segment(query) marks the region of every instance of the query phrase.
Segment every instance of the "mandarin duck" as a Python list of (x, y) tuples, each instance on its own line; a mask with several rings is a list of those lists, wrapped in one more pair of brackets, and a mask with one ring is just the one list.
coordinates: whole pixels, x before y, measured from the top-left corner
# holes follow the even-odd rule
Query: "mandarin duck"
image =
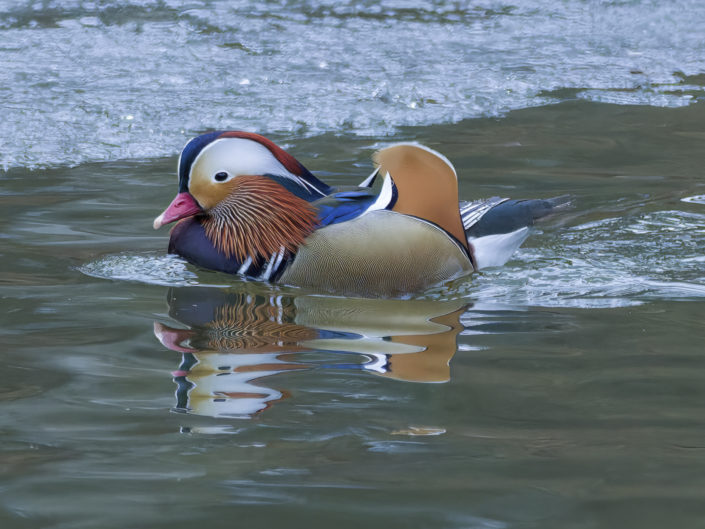
[(201, 267), (255, 279), (349, 295), (392, 297), (421, 291), (485, 267), (503, 265), (527, 237), (533, 222), (567, 203), (563, 197), (543, 200), (512, 200), (497, 197), (459, 204), (457, 174), (447, 157), (418, 143), (399, 143), (382, 149), (374, 154), (375, 171), (356, 188), (333, 188), (321, 181), (292, 156), (263, 135), (233, 130), (206, 133), (187, 142), (178, 161), (178, 194), (164, 212), (153, 221), (154, 229), (178, 220), (171, 232), (168, 250)]

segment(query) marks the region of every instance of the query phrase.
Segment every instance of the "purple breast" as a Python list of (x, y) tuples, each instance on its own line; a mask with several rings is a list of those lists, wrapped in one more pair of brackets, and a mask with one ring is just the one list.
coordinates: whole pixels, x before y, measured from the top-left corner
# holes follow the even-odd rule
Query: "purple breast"
[[(234, 274), (238, 272), (242, 265), (240, 261), (234, 257), (228, 257), (217, 249), (206, 236), (205, 231), (198, 217), (190, 217), (177, 223), (171, 232), (168, 253), (179, 255), (192, 264), (213, 270)], [(258, 263), (254, 263), (247, 271), (247, 275), (255, 275), (259, 270)]]

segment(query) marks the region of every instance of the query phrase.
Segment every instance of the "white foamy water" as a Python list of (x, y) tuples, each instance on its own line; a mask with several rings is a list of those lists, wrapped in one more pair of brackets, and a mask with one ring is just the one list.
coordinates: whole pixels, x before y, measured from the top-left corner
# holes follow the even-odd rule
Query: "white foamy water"
[(697, 196), (692, 196), (680, 199), (684, 202), (701, 204), (705, 204), (705, 195), (695, 195)]
[(79, 271), (89, 276), (104, 279), (129, 281), (166, 286), (191, 286), (200, 284), (197, 275), (188, 269), (186, 263), (181, 259), (175, 256), (169, 255), (120, 254), (106, 256), (97, 260), (89, 262), (79, 267)]
[(375, 136), (393, 134), (399, 126), (454, 122), (467, 118), (501, 114), (513, 109), (548, 104), (574, 97), (620, 104), (683, 106), (703, 97), (702, 74), (705, 70), (705, 41), (702, 37), (705, 4), (699, 0), (660, 1), (547, 1), (462, 3), (425, 0), (262, 2), (215, 0), (173, 0), (119, 1), (45, 0), (34, 2), (0, 0), (0, 102), (2, 108), (0, 168), (75, 165), (90, 161), (174, 156), (189, 136), (212, 128), (236, 128), (300, 136), (331, 131)]
[(485, 302), (501, 302), (506, 304), (557, 307), (602, 308), (636, 305), (655, 299), (700, 299), (705, 297), (705, 257), (702, 250), (705, 245), (705, 215), (679, 211), (663, 211), (622, 218), (611, 218), (579, 225), (554, 234), (548, 242), (544, 236), (537, 236), (537, 246), (521, 249), (508, 265), (488, 270), (475, 277), (459, 289), (466, 295)]

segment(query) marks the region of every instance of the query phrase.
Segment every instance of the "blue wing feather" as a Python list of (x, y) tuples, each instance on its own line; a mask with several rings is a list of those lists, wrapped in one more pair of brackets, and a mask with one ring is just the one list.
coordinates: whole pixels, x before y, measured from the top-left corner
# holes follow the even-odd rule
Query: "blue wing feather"
[(314, 206), (318, 209), (319, 227), (335, 224), (353, 219), (365, 212), (374, 202), (377, 197), (371, 193), (369, 189), (359, 189), (361, 190), (343, 191), (332, 194), (313, 203)]
[(334, 193), (334, 197), (338, 199), (351, 199), (368, 198), (370, 197), (370, 193), (368, 189), (363, 190), (349, 191), (345, 191), (337, 193)]

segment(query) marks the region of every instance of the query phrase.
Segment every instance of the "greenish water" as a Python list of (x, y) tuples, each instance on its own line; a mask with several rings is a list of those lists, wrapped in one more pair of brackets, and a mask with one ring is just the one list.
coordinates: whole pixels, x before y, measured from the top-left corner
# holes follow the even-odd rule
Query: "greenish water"
[[(0, 196), (3, 383), (0, 387), (0, 522), (3, 528), (247, 526), (509, 528), (702, 527), (705, 519), (704, 327), (705, 307), (705, 205), (681, 199), (705, 195), (704, 104), (675, 108), (612, 105), (570, 99), (560, 104), (510, 112), (507, 116), (401, 129), (393, 140), (415, 139), (442, 151), (454, 162), (461, 178), (461, 199), (500, 195), (519, 198), (573, 194), (575, 209), (542, 225), (509, 264), (409, 300), (356, 300), (326, 297), (288, 287), (274, 287), (196, 270), (164, 255), (168, 235), (151, 230), (151, 221), (175, 194), (175, 157), (91, 163), (34, 170), (12, 168), (2, 176)], [(331, 183), (355, 183), (370, 170), (369, 154), (383, 137), (325, 134), (304, 138), (275, 134), (302, 162)]]
[[(705, 41), (702, 37), (705, 4), (700, 0), (561, 1), (325, 0), (280, 1), (218, 0), (0, 0), (0, 357), (5, 371), (0, 390), (0, 525), (1, 529), (166, 528), (199, 526), (544, 529), (705, 527), (705, 360), (703, 356), (705, 301)], [(542, 224), (507, 265), (404, 300), (355, 300), (260, 284), (199, 270), (166, 256), (167, 234), (150, 226), (176, 192), (176, 155), (187, 138), (208, 129), (248, 129), (272, 137), (330, 184), (355, 184), (370, 173), (372, 150), (392, 141), (418, 140), (446, 154), (459, 170), (461, 198), (574, 196), (574, 209)]]

